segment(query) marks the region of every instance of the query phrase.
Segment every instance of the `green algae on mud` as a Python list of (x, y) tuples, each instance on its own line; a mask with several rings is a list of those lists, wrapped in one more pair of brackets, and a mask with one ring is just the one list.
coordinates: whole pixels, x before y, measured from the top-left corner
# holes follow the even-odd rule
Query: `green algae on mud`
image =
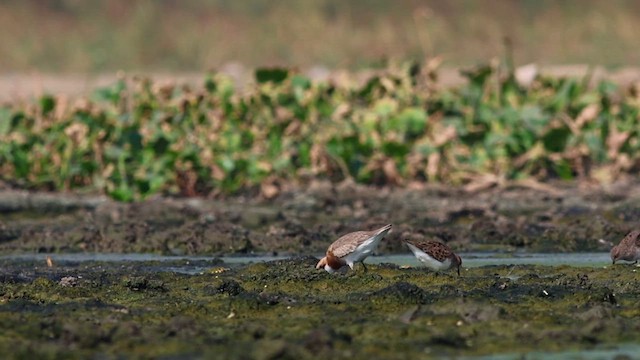
[(448, 356), (469, 356), (501, 353), (516, 354), (534, 351), (586, 350), (640, 341), (640, 281), (635, 267), (623, 265), (603, 268), (587, 268), (563, 266), (501, 265), (465, 269), (460, 277), (452, 273), (434, 273), (421, 268), (401, 268), (391, 264), (369, 265), (366, 273), (360, 266), (354, 271), (333, 275), (314, 268), (316, 257), (300, 257), (235, 267), (216, 261), (199, 264), (210, 267), (200, 274), (192, 275), (158, 270), (154, 263), (61, 262), (50, 268), (43, 264), (20, 260), (7, 260), (0, 269), (0, 352), (15, 358), (91, 358), (115, 356), (151, 358), (156, 357), (223, 357), (228, 359), (333, 358), (370, 358)]

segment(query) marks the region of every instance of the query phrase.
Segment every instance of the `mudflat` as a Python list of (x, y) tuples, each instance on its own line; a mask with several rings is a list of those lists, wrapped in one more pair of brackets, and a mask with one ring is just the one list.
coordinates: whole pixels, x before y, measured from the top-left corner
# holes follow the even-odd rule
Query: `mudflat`
[[(378, 264), (333, 275), (315, 268), (317, 257), (338, 235), (387, 223), (395, 224), (392, 232), (380, 243), (378, 254), (406, 253), (401, 238), (430, 238), (447, 243), (457, 251), (605, 252), (636, 224), (640, 209), (637, 184), (631, 182), (598, 189), (566, 184), (504, 187), (472, 192), (438, 186), (408, 190), (316, 182), (303, 189), (292, 189), (269, 201), (255, 197), (180, 199), (157, 198), (129, 205), (98, 197), (6, 191), (1, 198), (0, 249), (3, 254), (51, 252), (53, 261), (4, 258), (0, 267), (0, 352), (10, 357), (75, 358), (120, 356), (135, 358), (173, 357), (186, 358), (268, 359), (297, 358), (409, 358), (524, 353), (543, 350), (612, 351), (640, 340), (640, 286), (635, 265), (592, 267), (524, 265), (492, 265), (464, 268), (459, 277), (453, 272), (435, 273), (424, 268)], [(209, 255), (208, 260), (142, 261), (57, 261), (55, 252), (149, 253), (169, 255)], [(287, 259), (234, 265), (214, 256), (277, 254)], [(182, 271), (197, 266), (198, 272)]]

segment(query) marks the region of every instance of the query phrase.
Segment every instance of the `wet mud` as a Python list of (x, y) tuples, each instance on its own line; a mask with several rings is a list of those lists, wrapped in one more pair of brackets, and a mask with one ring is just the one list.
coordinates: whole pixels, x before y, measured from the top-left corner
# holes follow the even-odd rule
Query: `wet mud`
[(632, 265), (589, 267), (522, 265), (493, 265), (470, 268), (463, 268), (462, 276), (388, 264), (373, 265), (333, 275), (314, 268), (317, 258), (335, 238), (345, 233), (392, 223), (395, 228), (380, 244), (378, 254), (406, 253), (401, 240), (408, 237), (435, 239), (449, 244), (455, 251), (554, 252), (606, 251), (638, 223), (640, 212), (640, 185), (629, 182), (602, 189), (560, 184), (535, 188), (511, 186), (474, 192), (438, 187), (408, 190), (396, 190), (316, 182), (303, 189), (284, 190), (272, 201), (251, 196), (226, 199), (177, 199), (157, 198), (133, 204), (98, 201), (42, 205), (37, 196), (18, 205), (2, 203), (10, 197), (0, 195), (0, 253), (139, 252), (173, 255), (277, 254), (290, 256), (285, 260), (239, 265), (217, 259), (136, 262), (54, 261), (49, 267), (45, 260), (3, 259), (0, 265), (0, 353), (17, 358), (203, 358), (249, 359), (364, 358), (412, 358), (517, 354), (539, 351), (611, 349), (640, 342), (640, 269)]
[(640, 183), (622, 183), (603, 188), (560, 183), (556, 186), (547, 185), (537, 188), (512, 186), (490, 189), (473, 193), (454, 188), (432, 187), (411, 190), (369, 187), (350, 184), (332, 185), (328, 182), (314, 181), (307, 186), (282, 190), (275, 199), (268, 200), (253, 196), (224, 199), (188, 199), (156, 198), (133, 204), (76, 199), (76, 206), (62, 193), (62, 201), (42, 201), (41, 194), (25, 194), (21, 203), (7, 204), (8, 195), (6, 191), (0, 195), (0, 253), (23, 252), (142, 252), (170, 255), (217, 255), (267, 253), (290, 254), (319, 254), (339, 236), (351, 231), (375, 228), (388, 223), (394, 224), (393, 230), (380, 245), (378, 254), (406, 252), (401, 240), (408, 237), (433, 239), (449, 244), (455, 251), (507, 251), (556, 252), (607, 251), (630, 230), (637, 226), (640, 215)]
[(637, 343), (640, 339), (640, 281), (635, 266), (620, 265), (597, 268), (527, 266), (489, 266), (464, 269), (460, 278), (454, 273), (434, 273), (421, 268), (400, 268), (394, 265), (369, 265), (366, 273), (361, 266), (354, 271), (333, 275), (314, 268), (317, 258), (307, 256), (268, 262), (234, 266), (216, 260), (197, 262), (202, 271), (192, 275), (165, 269), (195, 266), (183, 260), (168, 264), (140, 263), (62, 262), (49, 267), (42, 261), (8, 260), (0, 270), (0, 352), (18, 358), (219, 358), (223, 354), (225, 359), (414, 358), (487, 355), (499, 353), (520, 354), (532, 351), (615, 349), (618, 344)]

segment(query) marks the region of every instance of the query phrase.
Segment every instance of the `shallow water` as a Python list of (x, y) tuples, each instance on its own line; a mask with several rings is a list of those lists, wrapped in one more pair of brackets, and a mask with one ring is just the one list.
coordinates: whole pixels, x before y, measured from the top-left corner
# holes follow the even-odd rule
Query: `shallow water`
[(169, 256), (145, 253), (128, 253), (124, 254), (118, 253), (25, 253), (19, 254), (0, 255), (0, 260), (6, 259), (32, 261), (49, 257), (54, 261), (71, 262), (102, 261), (100, 262), (139, 262), (158, 261), (163, 262), (185, 260), (191, 260), (196, 261), (217, 259), (216, 257), (206, 256)]
[[(271, 256), (267, 255), (214, 257), (210, 256), (170, 256), (151, 254), (129, 253), (125, 254), (111, 253), (27, 253), (23, 254), (0, 255), (0, 260), (7, 259), (32, 261), (49, 257), (54, 261), (73, 262), (99, 261), (104, 262), (142, 262), (155, 261), (159, 262), (190, 261), (204, 261), (221, 260), (227, 264), (233, 265), (246, 264), (284, 259), (291, 256)], [(612, 264), (608, 253), (515, 253), (511, 254), (505, 253), (459, 253), (463, 260), (463, 267), (477, 267), (491, 265), (534, 265), (557, 266), (564, 265), (584, 267), (604, 267)], [(365, 262), (371, 264), (392, 263), (401, 266), (421, 266), (420, 262), (411, 254), (371, 256)], [(320, 254), (314, 255), (321, 258)]]
[[(513, 254), (495, 253), (459, 253), (463, 261), (463, 267), (477, 267), (491, 265), (538, 265), (555, 266), (566, 265), (584, 267), (600, 267), (610, 265), (611, 261), (608, 253), (517, 253)], [(394, 263), (399, 265), (416, 266), (421, 265), (413, 255), (408, 254), (406, 255), (397, 255), (370, 257), (366, 262), (375, 263)]]
[[(135, 253), (130, 254), (106, 253), (54, 253), (50, 254), (38, 253), (31, 253), (27, 254), (1, 255), (0, 261), (6, 259), (31, 262), (41, 260), (45, 262), (48, 256), (56, 264), (92, 262), (123, 263), (146, 263), (139, 269), (148, 272), (172, 272), (191, 275), (197, 275), (206, 272), (220, 261), (222, 265), (235, 268), (250, 264), (286, 259), (291, 256), (268, 256), (264, 255), (215, 257), (211, 256), (169, 256), (153, 254)], [(462, 274), (467, 269), (495, 265), (519, 265), (570, 266), (581, 267), (606, 268), (611, 265), (608, 253), (517, 253), (513, 254), (497, 253), (460, 253), (463, 260)], [(402, 267), (419, 267), (423, 266), (412, 254), (398, 254), (395, 255), (371, 256), (366, 259), (366, 264), (380, 264), (389, 263), (398, 265)], [(317, 258), (322, 257), (318, 253)], [(149, 263), (155, 263), (152, 267)]]
[(499, 354), (487, 356), (471, 357), (461, 357), (458, 359), (471, 360), (534, 360), (540, 359), (549, 360), (598, 360), (621, 359), (635, 359), (640, 352), (640, 345), (636, 344), (625, 344), (617, 346), (609, 346), (608, 348), (576, 351), (548, 352), (534, 352), (514, 354)]

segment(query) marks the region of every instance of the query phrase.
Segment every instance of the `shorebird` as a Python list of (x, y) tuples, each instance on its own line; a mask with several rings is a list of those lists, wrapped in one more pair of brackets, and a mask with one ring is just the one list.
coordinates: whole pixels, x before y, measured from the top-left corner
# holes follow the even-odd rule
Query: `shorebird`
[(613, 247), (610, 253), (613, 265), (617, 260), (634, 261), (636, 264), (640, 258), (640, 230), (636, 230), (630, 232), (622, 239), (618, 245)]
[(389, 224), (381, 228), (371, 231), (359, 231), (346, 234), (341, 237), (329, 246), (325, 256), (316, 265), (317, 269), (323, 268), (328, 272), (332, 273), (347, 265), (353, 270), (355, 262), (361, 262), (366, 272), (367, 268), (363, 261), (368, 256), (375, 250), (381, 240), (390, 230), (393, 225)]
[(420, 262), (424, 264), (429, 268), (436, 271), (447, 270), (453, 267), (457, 268), (458, 277), (460, 274), (460, 267), (462, 263), (461, 258), (457, 255), (446, 245), (437, 241), (427, 240), (414, 241), (410, 240), (405, 240), (405, 242), (409, 248)]

